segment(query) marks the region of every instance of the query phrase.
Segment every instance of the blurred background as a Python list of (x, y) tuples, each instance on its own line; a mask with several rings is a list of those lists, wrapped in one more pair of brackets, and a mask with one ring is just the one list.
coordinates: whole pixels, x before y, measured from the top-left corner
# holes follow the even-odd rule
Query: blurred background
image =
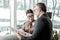
[[(46, 4), (47, 8), (47, 12), (51, 12), (52, 13), (51, 18), (51, 20), (53, 24), (53, 30), (57, 31), (58, 37), (59, 39), (60, 37), (60, 0), (0, 0), (0, 36), (4, 36), (4, 37), (8, 36), (15, 35), (15, 33), (11, 32), (9, 28), (12, 27), (19, 29), (21, 24), (23, 24), (25, 22), (26, 18), (26, 13), (25, 13), (27, 9), (33, 9), (33, 8), (37, 3), (42, 2)], [(14, 39), (12, 39), (12, 40), (16, 40)], [(1, 40), (2, 40), (2, 39), (1, 38)], [(10, 39), (10, 40), (11, 40), (11, 39)]]

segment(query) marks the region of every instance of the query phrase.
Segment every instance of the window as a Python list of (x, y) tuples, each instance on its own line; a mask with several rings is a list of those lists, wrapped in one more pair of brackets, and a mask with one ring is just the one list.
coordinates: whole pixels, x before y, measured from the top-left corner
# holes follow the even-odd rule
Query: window
[(9, 0), (0, 0), (0, 7), (8, 8), (9, 6)]
[(3, 0), (0, 0), (0, 7), (3, 7)]
[(60, 15), (59, 17), (60, 13), (60, 9), (59, 6), (60, 8), (59, 4), (60, 6), (60, 1), (58, 0), (50, 0), (48, 1), (47, 2), (47, 7), (48, 11), (52, 12), (53, 15), (52, 16), (53, 28), (60, 29)]
[[(0, 0), (0, 36), (2, 32), (5, 33), (5, 32), (10, 30), (9, 29), (8, 27), (10, 27), (10, 13), (9, 4), (9, 0)], [(2, 35), (4, 35), (3, 33)]]
[(34, 4), (38, 4), (36, 3), (42, 1), (40, 0), (17, 0), (17, 8), (16, 12), (17, 16), (17, 24), (18, 26), (22, 24), (26, 21), (26, 10), (30, 9), (34, 9), (32, 8), (36, 5)]
[[(59, 28), (60, 29), (60, 27), (59, 27), (60, 25), (59, 24), (60, 24), (59, 18), (60, 19), (60, 6), (59, 5), (60, 5), (60, 1), (59, 0), (17, 0), (17, 3), (20, 3), (20, 8), (18, 8), (18, 6), (17, 7), (18, 8), (17, 10), (17, 20), (19, 19), (20, 20), (21, 17), (21, 21), (22, 19), (25, 19), (26, 16), (25, 13), (27, 9), (33, 9), (34, 6), (39, 2), (42, 2), (46, 4), (47, 7), (47, 10), (48, 12), (52, 12), (52, 18), (51, 18), (52, 19), (53, 25), (54, 26), (53, 28)], [(25, 15), (25, 16), (22, 16), (22, 15)], [(20, 25), (20, 22), (18, 21), (17, 22), (19, 22)], [(22, 13), (19, 12), (21, 11)], [(20, 9), (18, 10), (18, 9)], [(20, 14), (22, 14), (20, 15)], [(22, 18), (22, 17), (24, 17)], [(18, 5), (18, 4), (17, 5)]]
[(53, 28), (55, 28), (60, 29), (60, 0), (0, 0), (0, 32), (11, 30), (10, 29), (6, 27), (17, 27), (25, 22), (26, 18), (26, 10), (29, 9), (33, 9), (34, 6), (39, 2), (44, 2), (45, 3), (47, 7), (47, 11), (50, 12), (52, 12), (53, 15), (52, 16)]

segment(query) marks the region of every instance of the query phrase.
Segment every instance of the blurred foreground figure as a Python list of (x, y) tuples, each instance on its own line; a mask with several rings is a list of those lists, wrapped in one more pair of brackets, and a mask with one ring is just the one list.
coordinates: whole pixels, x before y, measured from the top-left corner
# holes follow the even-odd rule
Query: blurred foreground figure
[(52, 40), (58, 40), (58, 35), (56, 30), (53, 30), (53, 36)]

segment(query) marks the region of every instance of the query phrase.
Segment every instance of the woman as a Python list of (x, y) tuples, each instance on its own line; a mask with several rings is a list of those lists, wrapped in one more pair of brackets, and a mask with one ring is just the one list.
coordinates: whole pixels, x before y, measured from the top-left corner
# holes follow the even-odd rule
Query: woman
[[(30, 9), (26, 11), (26, 15), (28, 20), (24, 23), (23, 27), (24, 27), (21, 31), (20, 29), (20, 33), (24, 36), (31, 36), (33, 31), (34, 21), (35, 21), (34, 18), (34, 14), (32, 10)], [(19, 39), (20, 40), (21, 40), (21, 36), (22, 37), (18, 32), (17, 36)]]

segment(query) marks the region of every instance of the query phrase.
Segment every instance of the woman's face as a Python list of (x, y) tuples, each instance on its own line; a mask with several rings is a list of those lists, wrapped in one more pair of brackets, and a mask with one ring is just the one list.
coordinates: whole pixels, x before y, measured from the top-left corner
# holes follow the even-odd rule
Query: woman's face
[(27, 15), (28, 21), (33, 21), (34, 19), (34, 15), (32, 13), (28, 13)]

